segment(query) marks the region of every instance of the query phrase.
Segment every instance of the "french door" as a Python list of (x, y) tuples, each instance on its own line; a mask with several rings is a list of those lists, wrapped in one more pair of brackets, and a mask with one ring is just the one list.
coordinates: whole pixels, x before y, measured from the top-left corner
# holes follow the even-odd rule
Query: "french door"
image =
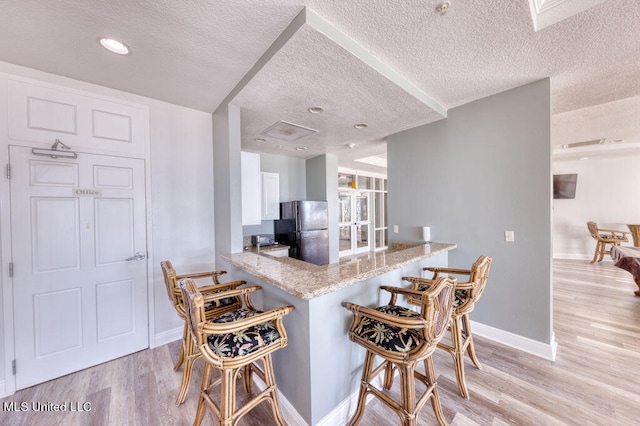
[(76, 159), (35, 156), (28, 147), (10, 146), (10, 159), (12, 176), (10, 182), (16, 366), (16, 388), (20, 389), (104, 362), (148, 347), (145, 185), (144, 160), (80, 153)]
[(339, 256), (350, 255), (365, 252), (371, 250), (370, 241), (371, 226), (370, 215), (370, 193), (362, 191), (339, 191)]

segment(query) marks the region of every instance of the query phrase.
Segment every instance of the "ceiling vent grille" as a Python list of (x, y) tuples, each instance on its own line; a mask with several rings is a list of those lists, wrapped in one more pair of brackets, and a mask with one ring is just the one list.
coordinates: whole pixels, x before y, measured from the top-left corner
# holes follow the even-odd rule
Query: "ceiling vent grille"
[(600, 139), (596, 139), (592, 140), (573, 143), (561, 145), (563, 149), (577, 148), (581, 147), (604, 144), (606, 140), (607, 139), (604, 138)]
[(267, 136), (286, 141), (292, 142), (316, 133), (319, 131), (285, 121), (279, 121), (274, 124), (262, 132), (261, 135)]

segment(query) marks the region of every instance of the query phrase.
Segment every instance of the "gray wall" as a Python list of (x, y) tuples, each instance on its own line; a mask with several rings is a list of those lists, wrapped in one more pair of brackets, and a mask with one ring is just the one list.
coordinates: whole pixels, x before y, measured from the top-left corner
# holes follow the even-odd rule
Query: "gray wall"
[[(450, 252), (449, 261), (451, 266), (468, 268), (482, 253), (493, 257), (491, 274), (484, 294), (471, 316), (474, 321), (549, 344), (552, 336), (551, 223), (550, 80), (545, 79), (449, 110), (447, 119), (389, 136), (388, 141), (389, 229), (398, 224), (400, 233), (389, 233), (390, 241), (420, 241), (419, 226), (431, 226), (432, 241), (457, 243), (459, 248)], [(504, 230), (515, 230), (515, 243), (504, 242)]]
[(241, 147), (240, 134), (241, 130), (240, 109), (232, 104), (226, 104), (219, 107), (213, 114), (213, 149), (214, 179), (212, 183), (214, 188), (215, 236), (215, 260), (219, 259), (221, 254), (238, 252), (242, 251), (242, 210), (241, 187)]
[[(300, 158), (260, 153), (261, 172), (279, 173), (280, 202), (302, 200), (306, 200), (306, 175), (305, 160)], [(253, 225), (243, 226), (243, 235), (247, 236), (264, 233), (270, 234), (274, 233), (273, 220), (262, 221), (260, 225)]]

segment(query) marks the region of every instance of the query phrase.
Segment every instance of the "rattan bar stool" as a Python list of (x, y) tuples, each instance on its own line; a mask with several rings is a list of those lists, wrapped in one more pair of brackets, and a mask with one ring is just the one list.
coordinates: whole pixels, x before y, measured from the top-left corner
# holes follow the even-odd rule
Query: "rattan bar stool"
[[(218, 277), (226, 273), (226, 271), (215, 271), (178, 275), (169, 260), (160, 262), (168, 295), (178, 315), (184, 322), (182, 344), (179, 357), (173, 369), (177, 371), (183, 363), (184, 365), (180, 387), (176, 401), (176, 405), (182, 404), (186, 397), (191, 381), (194, 362), (200, 357), (200, 353), (197, 349), (193, 340), (188, 332), (187, 316), (182, 293), (177, 281), (186, 278), (198, 279), (203, 278), (212, 278), (213, 285), (200, 287), (199, 291), (204, 294), (217, 293), (232, 290), (246, 283), (245, 281), (236, 281), (225, 283), (220, 283)], [(242, 300), (237, 296), (215, 299), (205, 305), (205, 313), (208, 320), (223, 314), (238, 309), (242, 306)]]
[[(469, 314), (482, 294), (488, 278), (492, 260), (490, 257), (484, 255), (479, 257), (469, 270), (463, 269), (429, 267), (423, 268), (434, 273), (432, 279), (414, 278), (416, 277), (407, 278), (412, 284), (412, 289), (422, 291), (427, 289), (444, 273), (452, 275), (469, 275), (469, 280), (465, 282), (457, 282), (455, 288), (454, 308), (449, 329), (451, 333), (451, 345), (441, 341), (437, 347), (445, 350), (453, 356), (457, 383), (460, 395), (469, 400), (469, 394), (466, 383), (464, 365), (464, 357), (466, 352), (476, 367), (482, 369), (475, 352), (469, 318)], [(409, 297), (409, 303), (416, 303), (416, 301)]]
[[(399, 415), (403, 426), (414, 426), (418, 424), (418, 416), (425, 403), (430, 399), (437, 419), (440, 425), (447, 425), (442, 409), (431, 356), (445, 332), (450, 321), (453, 305), (455, 278), (441, 277), (426, 290), (421, 292), (403, 288), (382, 286), (380, 288), (391, 293), (390, 304), (373, 309), (346, 302), (342, 306), (353, 312), (354, 316), (349, 332), (350, 339), (366, 349), (357, 407), (348, 425), (357, 425), (363, 417), (368, 393), (375, 396)], [(383, 387), (390, 390), (394, 379), (394, 370), (399, 371), (401, 395), (401, 402), (395, 401), (372, 384), (373, 379), (384, 372), (385, 376)], [(412, 296), (420, 305), (420, 313), (395, 304), (398, 294)], [(427, 388), (419, 398), (416, 397), (416, 379), (425, 384)], [(374, 370), (374, 361), (377, 355), (385, 360)], [(415, 368), (424, 361), (425, 374), (418, 373)]]
[[(204, 361), (204, 365), (200, 395), (194, 422), (194, 426), (201, 425), (207, 407), (218, 418), (218, 425), (230, 426), (236, 424), (241, 417), (260, 403), (266, 401), (270, 403), (273, 416), (278, 425), (286, 425), (280, 407), (271, 354), (275, 351), (286, 346), (288, 341), (282, 318), (294, 310), (294, 306), (284, 306), (264, 312), (256, 310), (250, 299), (250, 294), (262, 288), (258, 286), (241, 287), (222, 294), (209, 294), (203, 297), (192, 279), (188, 278), (180, 281), (188, 317), (189, 331), (197, 345)], [(246, 307), (224, 314), (208, 322), (204, 308), (205, 304), (212, 300), (218, 300), (230, 295), (242, 296)], [(248, 394), (252, 392), (252, 376), (254, 372), (263, 382), (266, 388), (254, 396), (240, 408), (236, 408), (236, 380), (242, 376), (244, 387)], [(220, 379), (211, 382), (213, 368), (220, 370)], [(220, 387), (220, 397), (217, 403), (212, 396), (212, 391)], [(262, 363), (262, 369), (256, 362)]]

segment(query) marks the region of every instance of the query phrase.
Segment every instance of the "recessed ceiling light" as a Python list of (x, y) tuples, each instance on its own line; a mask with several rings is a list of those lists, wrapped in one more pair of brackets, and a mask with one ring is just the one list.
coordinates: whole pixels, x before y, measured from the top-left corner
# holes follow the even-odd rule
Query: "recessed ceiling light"
[(587, 160), (590, 158), (588, 157), (581, 157), (580, 160)]
[(450, 7), (451, 5), (449, 1), (443, 1), (443, 2), (437, 5), (436, 8), (436, 12), (437, 12), (441, 15), (445, 15), (447, 11)]
[(128, 45), (124, 43), (114, 39), (103, 37), (99, 38), (98, 37), (98, 41), (102, 47), (114, 53), (122, 55), (127, 55), (131, 54), (131, 50)]
[(349, 149), (353, 149), (356, 145), (355, 143), (350, 143), (347, 145)]
[(363, 129), (367, 127), (367, 124), (361, 123), (357, 124), (356, 123), (353, 127), (356, 129)]
[(312, 107), (308, 108), (308, 111), (313, 114), (319, 114), (324, 112), (324, 109), (321, 107)]
[(266, 142), (266, 139), (262, 138), (255, 138), (254, 141), (260, 143)]
[(307, 147), (301, 146), (294, 148), (298, 151), (303, 151), (307, 150)]

